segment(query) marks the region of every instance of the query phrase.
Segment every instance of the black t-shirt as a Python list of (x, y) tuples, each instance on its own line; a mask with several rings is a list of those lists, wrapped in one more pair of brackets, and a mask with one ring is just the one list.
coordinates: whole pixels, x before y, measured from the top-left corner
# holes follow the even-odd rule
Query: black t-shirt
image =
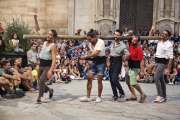
[(79, 44), (78, 40), (75, 40), (74, 46), (78, 46)]
[(69, 49), (69, 47), (65, 47), (65, 48), (66, 53)]

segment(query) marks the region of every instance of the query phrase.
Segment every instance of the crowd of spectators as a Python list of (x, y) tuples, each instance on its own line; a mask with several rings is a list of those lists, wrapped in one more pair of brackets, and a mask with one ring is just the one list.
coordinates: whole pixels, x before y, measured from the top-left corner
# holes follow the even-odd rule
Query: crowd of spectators
[[(38, 88), (38, 73), (40, 58), (41, 50), (43, 46), (43, 40), (31, 39), (29, 42), (31, 49), (27, 53), (27, 67), (21, 68), (22, 58), (18, 58), (8, 59), (2, 58), (0, 63), (1, 67), (0, 72), (0, 93), (2, 96), (5, 92), (5, 98), (23, 97), (24, 91), (37, 92)], [(81, 40), (68, 40), (57, 39), (53, 41), (57, 48), (56, 55), (56, 64), (53, 71), (53, 78), (48, 80), (46, 84), (50, 85), (53, 83), (68, 83), (76, 79), (80, 80), (81, 79), (87, 79), (88, 75), (89, 68), (92, 62), (88, 60), (79, 60), (78, 57), (87, 55), (91, 54), (90, 48)], [(137, 77), (137, 82), (154, 83), (154, 75), (156, 71), (155, 68), (155, 55), (157, 47), (159, 40), (141, 40), (141, 44), (144, 54), (144, 73), (145, 73), (144, 77)], [(175, 41), (171, 41), (174, 49), (173, 53), (174, 53), (173, 63), (171, 67), (169, 74), (164, 74), (164, 78), (169, 85), (175, 84), (175, 81), (180, 81), (180, 39), (176, 31), (171, 37), (175, 37)], [(123, 58), (122, 68), (119, 74), (119, 81), (125, 81), (125, 75), (128, 65), (128, 56), (123, 55), (122, 60)], [(106, 66), (103, 80), (109, 80), (110, 55), (110, 53), (107, 49), (106, 54)], [(19, 42), (17, 39), (18, 34), (14, 33), (12, 35), (12, 40), (10, 41), (10, 45), (15, 46), (14, 52), (23, 52), (23, 50), (19, 48)], [(142, 33), (138, 28), (137, 32), (132, 34), (132, 36), (136, 35), (141, 36), (161, 36), (161, 33), (157, 30), (154, 32), (149, 32), (145, 31)], [(111, 44), (112, 40), (104, 40), (105, 48)], [(3, 45), (3, 40), (0, 36), (0, 50), (5, 49)], [(125, 43), (129, 50), (129, 46), (127, 40), (121, 41)], [(78, 29), (76, 35), (81, 35), (81, 29)], [(95, 30), (96, 36), (101, 36), (101, 33)], [(124, 35), (129, 31), (125, 27), (123, 34)], [(112, 30), (111, 32), (110, 30), (108, 36), (113, 36)], [(83, 36), (86, 36), (86, 31), (83, 31)], [(20, 96), (14, 96), (14, 93), (18, 94)], [(95, 75), (94, 79), (97, 79), (97, 75)], [(154, 26), (151, 28), (154, 30)], [(1, 25), (0, 30), (2, 30)], [(2, 32), (0, 32), (2, 36)]]

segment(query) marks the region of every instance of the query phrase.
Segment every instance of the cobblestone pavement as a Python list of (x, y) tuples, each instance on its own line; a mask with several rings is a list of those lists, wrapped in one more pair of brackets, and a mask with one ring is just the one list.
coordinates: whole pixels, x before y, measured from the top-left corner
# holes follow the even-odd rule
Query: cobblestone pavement
[[(25, 97), (19, 99), (15, 99), (4, 101), (0, 101), (0, 120), (125, 120), (134, 119), (132, 120), (141, 119), (148, 119), (152, 120), (153, 119), (157, 120), (159, 119), (176, 120), (180, 120), (180, 86), (176, 85), (175, 86), (171, 85), (167, 85), (167, 91), (168, 101), (165, 103), (153, 103), (153, 101), (156, 97), (156, 88), (155, 84), (145, 83), (139, 83), (147, 97), (145, 103), (138, 103), (137, 101), (133, 102), (120, 102), (114, 101), (116, 102), (110, 102), (109, 100), (112, 96), (112, 92), (111, 87), (109, 81), (103, 81), (103, 85), (102, 102), (100, 103), (95, 103), (95, 99), (93, 99), (97, 97), (97, 87), (98, 89), (97, 81), (93, 81), (93, 85), (91, 95), (93, 101), (89, 102), (80, 102), (79, 97), (86, 95), (86, 86), (87, 80), (77, 80), (67, 84), (54, 84), (49, 86), (55, 90), (53, 100), (49, 100), (48, 97), (49, 94), (47, 93), (42, 100), (43, 104), (36, 104), (36, 100), (38, 93), (26, 93)], [(125, 82), (121, 82), (123, 88), (126, 94), (126, 98), (131, 97), (130, 92)], [(136, 91), (137, 96), (139, 101), (139, 93)]]

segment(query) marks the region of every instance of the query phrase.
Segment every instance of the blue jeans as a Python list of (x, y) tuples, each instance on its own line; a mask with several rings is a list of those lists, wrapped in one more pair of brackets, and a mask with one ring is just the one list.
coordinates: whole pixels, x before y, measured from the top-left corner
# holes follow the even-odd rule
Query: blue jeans
[(109, 78), (109, 74), (105, 72), (104, 71), (104, 76), (107, 78)]
[(93, 63), (90, 65), (89, 72), (100, 75), (104, 75), (105, 67), (105, 63), (98, 64), (94, 63)]
[(84, 73), (85, 76), (89, 76), (88, 75), (87, 69), (85, 72), (84, 70), (85, 68), (85, 66), (83, 70), (84, 72)]
[(119, 78), (118, 77), (120, 73), (122, 65), (123, 64), (111, 64), (110, 66), (109, 73), (110, 77), (110, 81), (112, 89), (114, 96), (118, 96), (117, 91), (118, 88), (120, 94), (124, 95), (125, 94), (123, 89), (122, 88), (121, 84), (119, 82)]

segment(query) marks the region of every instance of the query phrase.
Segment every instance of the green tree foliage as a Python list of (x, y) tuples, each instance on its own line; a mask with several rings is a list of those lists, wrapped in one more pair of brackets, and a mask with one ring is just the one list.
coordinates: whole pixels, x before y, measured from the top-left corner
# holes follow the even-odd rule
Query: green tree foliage
[[(22, 15), (18, 17), (17, 15), (15, 19), (13, 16), (13, 21), (12, 23), (8, 22), (5, 21), (7, 29), (6, 27), (5, 35), (6, 34), (5, 36), (6, 42), (7, 43), (9, 44), (9, 40), (12, 40), (12, 36), (11, 38), (12, 33), (17, 33), (18, 35), (18, 40), (20, 41), (21, 47), (24, 51), (25, 52), (26, 52), (30, 49), (30, 45), (28, 44), (27, 40), (23, 39), (23, 35), (26, 34), (30, 34), (32, 29), (29, 28), (29, 24), (24, 22)], [(11, 49), (9, 45), (8, 49)]]

